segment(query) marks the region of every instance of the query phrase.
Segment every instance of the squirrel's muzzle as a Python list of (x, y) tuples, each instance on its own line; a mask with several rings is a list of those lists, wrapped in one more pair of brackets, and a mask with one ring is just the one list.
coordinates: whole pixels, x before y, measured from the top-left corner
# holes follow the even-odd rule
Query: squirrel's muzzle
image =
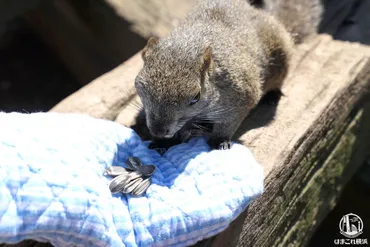
[(160, 123), (154, 123), (149, 126), (149, 129), (151, 133), (154, 137), (161, 138), (170, 138), (174, 135), (171, 133), (170, 134), (170, 129), (165, 125), (164, 124), (159, 122)]
[(148, 128), (152, 136), (159, 138), (170, 138), (174, 136), (178, 129), (177, 130), (178, 123), (177, 119), (173, 116), (173, 110), (167, 111), (161, 107), (161, 111), (154, 111), (156, 112), (151, 111), (147, 113), (147, 117), (148, 116), (146, 120)]

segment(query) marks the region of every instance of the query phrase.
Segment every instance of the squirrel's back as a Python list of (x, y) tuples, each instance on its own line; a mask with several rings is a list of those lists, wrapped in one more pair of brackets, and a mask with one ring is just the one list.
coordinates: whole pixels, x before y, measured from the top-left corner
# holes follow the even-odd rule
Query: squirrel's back
[(292, 35), (296, 43), (300, 43), (311, 36), (317, 33), (319, 28), (320, 23), (322, 18), (323, 10), (323, 5), (321, 0), (249, 0), (251, 3), (268, 12), (279, 20)]
[[(158, 45), (163, 47), (162, 52), (170, 54), (165, 55), (166, 59), (171, 58), (183, 61), (177, 64), (187, 64), (183, 62), (188, 60), (191, 64), (208, 44), (212, 47), (214, 62), (217, 68), (223, 68), (224, 71), (220, 71), (222, 77), (245, 76), (244, 79), (227, 78), (235, 82), (254, 81), (262, 81), (267, 87), (264, 91), (279, 85), (268, 85), (274, 81), (281, 83), (280, 77), (285, 76), (285, 70), (287, 69), (293, 45), (292, 39), (281, 23), (276, 21), (274, 17), (262, 10), (257, 9), (252, 6), (245, 0), (208, 0), (201, 1), (197, 8), (191, 13), (187, 17), (170, 35), (162, 39)], [(227, 75), (223, 72), (228, 71)]]

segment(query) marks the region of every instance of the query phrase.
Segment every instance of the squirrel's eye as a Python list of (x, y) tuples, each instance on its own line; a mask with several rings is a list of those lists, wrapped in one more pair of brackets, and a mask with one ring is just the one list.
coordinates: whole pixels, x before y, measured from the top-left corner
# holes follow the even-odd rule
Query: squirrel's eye
[(191, 100), (190, 105), (193, 105), (199, 101), (200, 97), (200, 92)]

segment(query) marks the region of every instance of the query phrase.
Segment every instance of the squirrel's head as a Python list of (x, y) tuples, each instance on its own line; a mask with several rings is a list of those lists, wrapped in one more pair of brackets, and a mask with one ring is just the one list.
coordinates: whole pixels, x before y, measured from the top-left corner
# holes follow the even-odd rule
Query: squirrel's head
[(135, 85), (139, 96), (143, 104), (146, 116), (147, 125), (152, 135), (161, 138), (170, 138), (189, 121), (201, 113), (209, 104), (212, 100), (214, 91), (212, 85), (213, 71), (212, 50), (210, 46), (203, 47), (198, 50), (189, 47), (195, 47), (188, 44), (174, 44), (169, 40), (159, 40), (156, 38), (150, 38), (146, 46), (142, 51), (142, 57), (144, 62), (144, 66), (136, 78)]

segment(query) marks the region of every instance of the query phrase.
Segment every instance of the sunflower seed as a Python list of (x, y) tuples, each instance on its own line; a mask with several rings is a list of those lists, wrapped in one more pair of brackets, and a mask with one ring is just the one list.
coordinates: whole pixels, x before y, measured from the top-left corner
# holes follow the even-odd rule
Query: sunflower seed
[(146, 165), (138, 167), (137, 171), (141, 173), (143, 176), (148, 177), (152, 176), (154, 173), (156, 169), (157, 168), (153, 165)]
[(130, 178), (131, 177), (126, 174), (122, 175), (120, 175), (111, 180), (110, 185), (109, 183), (109, 188), (112, 193), (117, 193), (121, 191), (124, 187), (126, 183), (126, 181), (130, 179)]
[(127, 169), (123, 167), (119, 166), (111, 166), (109, 167), (105, 170), (104, 175), (108, 175), (114, 177), (125, 174), (128, 174), (130, 171)]
[(130, 193), (144, 180), (140, 177), (137, 178), (127, 182), (122, 190), (123, 193)]
[(137, 178), (142, 176), (142, 174), (141, 173), (137, 171), (132, 171), (134, 172), (131, 172), (128, 174), (129, 180), (133, 180)]
[(131, 158), (130, 156), (126, 162), (126, 165), (130, 168), (137, 171), (138, 167), (142, 166), (142, 162), (141, 161), (138, 157), (132, 156)]
[(144, 166), (138, 157), (133, 156), (128, 158), (126, 162), (127, 168), (119, 166), (113, 166), (109, 167), (105, 170), (104, 174), (115, 178), (110, 182), (109, 187), (112, 193), (116, 193), (120, 192), (125, 193), (129, 193), (135, 196), (139, 196), (143, 194), (147, 190), (151, 183), (150, 177), (155, 173), (156, 167), (150, 164)]
[(148, 188), (151, 184), (151, 180), (152, 179), (148, 178), (144, 180), (139, 184), (138, 184), (132, 192), (132, 195), (137, 196), (139, 196), (143, 194)]

